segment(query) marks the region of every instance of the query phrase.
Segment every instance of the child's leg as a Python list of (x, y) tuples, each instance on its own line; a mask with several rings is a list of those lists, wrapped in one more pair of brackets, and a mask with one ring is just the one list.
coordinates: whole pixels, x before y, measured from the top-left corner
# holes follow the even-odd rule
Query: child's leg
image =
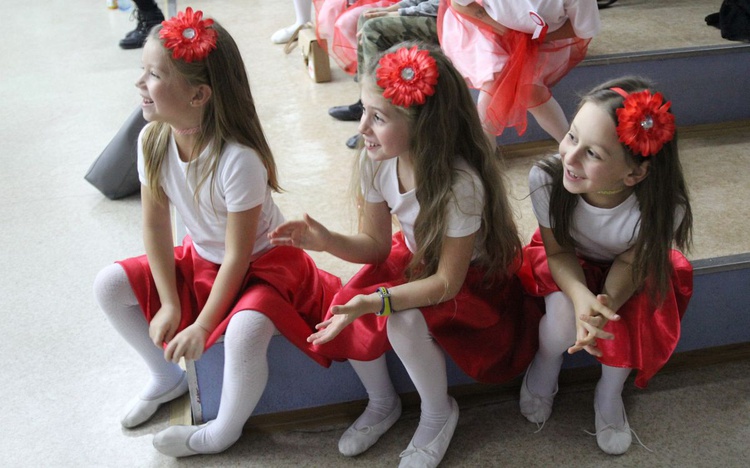
[(151, 379), (121, 421), (124, 427), (131, 428), (143, 423), (154, 415), (161, 404), (180, 396), (187, 391), (187, 381), (184, 371), (177, 365), (166, 361), (162, 349), (154, 345), (149, 335), (149, 326), (133, 292), (123, 268), (117, 264), (113, 264), (100, 271), (95, 280), (94, 291), (97, 302), (117, 331), (141, 357), (149, 368)]
[(222, 388), (219, 411), (216, 419), (204, 426), (174, 426), (154, 436), (154, 446), (161, 452), (175, 457), (222, 452), (239, 439), (244, 425), (252, 413), (265, 388), (268, 378), (268, 368), (267, 351), (270, 341), (276, 329), (272, 321), (260, 312), (245, 310), (234, 315), (230, 321), (224, 339), (225, 358)]
[(595, 396), (595, 401), (601, 414), (605, 421), (618, 427), (622, 427), (625, 423), (624, 416), (624, 406), (622, 398), (622, 393), (624, 385), (632, 369), (624, 368), (619, 368), (602, 365), (602, 375), (596, 387)]
[(363, 361), (349, 360), (350, 363), (361, 381), (367, 392), (369, 401), (367, 407), (364, 412), (354, 423), (354, 428), (361, 429), (367, 426), (372, 426), (379, 423), (392, 413), (400, 401), (399, 397), (389, 377), (385, 355), (373, 361)]
[(346, 456), (355, 456), (369, 449), (397, 421), (401, 414), (401, 405), (400, 400), (391, 382), (387, 367), (385, 354), (374, 361), (349, 361), (367, 391), (369, 400), (366, 408), (362, 415), (347, 429), (340, 439), (339, 444), (339, 451)]
[(542, 129), (555, 139), (559, 143), (565, 136), (569, 129), (569, 125), (564, 112), (558, 102), (552, 97), (545, 102), (537, 106), (528, 109)]
[(527, 386), (534, 395), (551, 395), (556, 391), (558, 378), (565, 351), (574, 344), (576, 339), (575, 316), (573, 305), (569, 298), (562, 292), (555, 292), (545, 297), (545, 307), (546, 311), (540, 322), (539, 329), (539, 349), (527, 374)]
[(310, 22), (311, 18), (311, 0), (292, 0), (294, 5), (296, 19), (294, 24), (276, 31), (271, 38), (272, 42), (278, 44), (285, 43), (289, 40), (296, 29), (303, 24)]
[(628, 423), (622, 399), (622, 392), (624, 384), (631, 370), (627, 368), (619, 368), (602, 365), (602, 374), (595, 391), (595, 421), (597, 444), (605, 453), (616, 455), (626, 453), (632, 442), (632, 437), (630, 427)]
[[(453, 399), (447, 394), (447, 379), (445, 358), (441, 349), (430, 335), (426, 322), (420, 310), (410, 309), (389, 315), (387, 327), (389, 340), (405, 367), (421, 398), (421, 415), (419, 425), (411, 442), (415, 448), (424, 448), (442, 433), (447, 435), (447, 440), (443, 440), (442, 447), (437, 449), (444, 454), (457, 421), (457, 415), (449, 420), (454, 412)], [(447, 427), (449, 422), (454, 427)]]

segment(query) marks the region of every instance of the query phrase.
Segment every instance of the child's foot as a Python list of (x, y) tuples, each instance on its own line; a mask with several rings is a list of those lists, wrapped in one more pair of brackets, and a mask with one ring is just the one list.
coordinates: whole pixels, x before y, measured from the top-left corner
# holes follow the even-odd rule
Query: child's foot
[(596, 401), (594, 405), (595, 413), (595, 423), (597, 443), (601, 450), (608, 454), (617, 455), (625, 453), (629, 448), (632, 442), (632, 438), (631, 431), (624, 408), (622, 406), (622, 421), (618, 423), (611, 423), (607, 421), (600, 411), (598, 403)]
[(395, 403), (390, 411), (382, 408), (380, 410), (371, 408), (371, 404), (369, 404), (362, 416), (355, 421), (344, 433), (341, 437), (338, 445), (340, 453), (346, 456), (355, 456), (361, 454), (377, 442), (381, 436), (397, 422), (400, 417), (402, 410), (401, 400), (396, 396)]
[(551, 414), (554, 400), (558, 390), (556, 385), (553, 394), (546, 396), (540, 396), (530, 389), (527, 381), (533, 365), (532, 361), (523, 379), (520, 394), (519, 404), (521, 413), (531, 422), (538, 424), (544, 424)]
[(275, 44), (284, 44), (288, 42), (291, 38), (300, 25), (296, 24), (277, 30), (271, 37), (271, 41)]
[(399, 468), (436, 468), (443, 458), (449, 445), (457, 425), (459, 413), (459, 409), (456, 400), (450, 397), (451, 411), (445, 423), (439, 433), (430, 442), (423, 446), (415, 444), (415, 439), (417, 435), (411, 440), (406, 450), (400, 454), (400, 459)]
[(169, 402), (185, 394), (188, 390), (188, 384), (186, 375), (183, 371), (180, 379), (176, 384), (168, 389), (164, 393), (152, 398), (146, 398), (138, 397), (121, 420), (122, 426), (126, 428), (133, 428), (150, 420), (154, 415), (162, 404)]

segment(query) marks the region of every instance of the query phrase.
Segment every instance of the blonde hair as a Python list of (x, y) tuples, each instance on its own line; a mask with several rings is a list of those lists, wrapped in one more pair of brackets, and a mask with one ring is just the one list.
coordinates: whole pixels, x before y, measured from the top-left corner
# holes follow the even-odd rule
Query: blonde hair
[[(174, 58), (159, 37), (160, 25), (153, 28), (149, 35), (148, 41), (159, 41), (171, 70), (175, 72), (193, 86), (208, 85), (212, 91), (211, 97), (204, 107), (201, 122), (201, 128), (193, 152), (198, 153), (200, 149), (213, 142), (206, 164), (202, 164), (195, 192), (197, 196), (201, 188), (209, 179), (212, 186), (224, 147), (229, 140), (251, 148), (255, 151), (267, 170), (269, 187), (276, 192), (281, 191), (278, 181), (276, 165), (256, 111), (244, 64), (236, 43), (230, 35), (217, 21), (209, 27), (217, 31), (217, 47), (203, 60), (188, 63)], [(167, 150), (171, 129), (167, 123), (153, 121), (144, 131), (143, 148), (148, 186), (158, 200), (162, 197), (159, 182), (159, 175)], [(188, 164), (188, 171), (192, 170), (192, 163)]]
[[(490, 280), (507, 275), (520, 256), (521, 244), (508, 200), (501, 160), (484, 134), (475, 104), (463, 78), (444, 54), (435, 46), (417, 42), (407, 42), (393, 46), (381, 55), (389, 53), (403, 47), (416, 47), (428, 51), (437, 63), (439, 78), (433, 95), (427, 97), (424, 105), (414, 105), (408, 108), (393, 106), (407, 115), (411, 129), (410, 155), (415, 171), (416, 195), (420, 208), (415, 224), (415, 235), (417, 248), (407, 270), (409, 280), (427, 277), (436, 272), (446, 230), (447, 207), (454, 195), (452, 188), (457, 176), (455, 162), (461, 158), (473, 169), (481, 180), (484, 191), (484, 202), (479, 240), (484, 252), (477, 262), (486, 270), (486, 278)], [(374, 79), (379, 60), (373, 60), (362, 80), (363, 86), (370, 86), (382, 95), (384, 90), (377, 85)]]

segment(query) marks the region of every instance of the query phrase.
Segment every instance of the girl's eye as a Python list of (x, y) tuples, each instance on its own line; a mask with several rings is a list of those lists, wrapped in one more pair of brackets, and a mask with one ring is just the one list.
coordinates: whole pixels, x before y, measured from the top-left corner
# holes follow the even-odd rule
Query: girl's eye
[(374, 120), (378, 122), (382, 122), (383, 121), (382, 117), (378, 114), (376, 114), (378, 113), (374, 114), (373, 119)]
[(575, 142), (575, 138), (573, 134), (569, 132), (567, 135), (568, 138), (573, 142)]
[(597, 153), (590, 149), (588, 149), (587, 152), (588, 155), (594, 159), (598, 160), (602, 159), (601, 158)]
[(150, 75), (156, 78), (159, 78), (159, 75), (158, 75), (152, 71), (151, 73), (150, 71)]

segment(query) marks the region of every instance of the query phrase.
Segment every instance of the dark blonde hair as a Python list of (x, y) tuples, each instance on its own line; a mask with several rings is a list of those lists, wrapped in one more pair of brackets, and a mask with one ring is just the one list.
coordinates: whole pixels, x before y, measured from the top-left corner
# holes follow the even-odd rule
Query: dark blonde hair
[[(198, 153), (207, 143), (214, 142), (207, 163), (203, 165), (195, 192), (197, 196), (202, 186), (208, 181), (213, 185), (221, 154), (227, 142), (231, 140), (255, 150), (267, 170), (269, 188), (280, 192), (275, 162), (256, 111), (244, 64), (236, 43), (230, 35), (217, 21), (209, 27), (217, 31), (216, 49), (212, 50), (205, 59), (189, 63), (172, 57), (171, 51), (164, 47), (164, 43), (159, 37), (160, 25), (153, 28), (149, 35), (148, 41), (159, 41), (171, 70), (177, 73), (193, 86), (208, 85), (212, 91), (211, 100), (204, 106), (201, 122), (201, 129), (192, 154)], [(146, 174), (149, 187), (156, 197), (160, 197), (159, 174), (166, 153), (171, 130), (168, 124), (161, 122), (152, 122), (145, 131), (143, 141)]]
[[(638, 201), (641, 214), (638, 236), (635, 241), (635, 258), (632, 266), (633, 280), (640, 288), (648, 283), (650, 298), (661, 300), (667, 291), (672, 268), (669, 256), (673, 244), (686, 252), (692, 244), (692, 213), (687, 189), (678, 155), (676, 131), (674, 138), (668, 142), (653, 156), (645, 157), (633, 153), (628, 146), (622, 145), (625, 155), (635, 167), (649, 161), (648, 175), (633, 188)], [(563, 188), (562, 162), (557, 158), (549, 158), (536, 163), (552, 177), (550, 201), (550, 220), (555, 238), (560, 245), (572, 248), (575, 244), (571, 236), (572, 216), (579, 198)], [(629, 93), (646, 90), (655, 91), (651, 82), (640, 77), (624, 77), (601, 84), (582, 97), (578, 110), (586, 103), (592, 103), (606, 110), (616, 127), (618, 123), (616, 110), (623, 106), (623, 97), (610, 88), (617, 87)], [(679, 207), (685, 215), (675, 230), (675, 218)]]
[[(407, 115), (411, 129), (410, 154), (415, 171), (416, 195), (420, 208), (415, 224), (415, 234), (417, 249), (407, 270), (409, 280), (427, 277), (436, 272), (446, 229), (447, 218), (446, 209), (453, 196), (452, 186), (457, 177), (456, 160), (463, 159), (476, 172), (482, 183), (484, 191), (484, 204), (482, 216), (482, 229), (477, 233), (485, 254), (478, 261), (487, 271), (487, 280), (506, 275), (520, 256), (521, 245), (507, 195), (501, 160), (484, 134), (475, 104), (463, 78), (444, 54), (435, 46), (417, 42), (406, 42), (395, 46), (384, 52), (381, 56), (404, 47), (416, 47), (428, 51), (437, 64), (439, 75), (434, 95), (427, 97), (424, 105), (413, 105), (408, 108), (393, 106)], [(379, 60), (373, 60), (363, 78), (363, 86), (370, 86), (381, 94), (385, 91), (376, 84), (375, 74)]]

